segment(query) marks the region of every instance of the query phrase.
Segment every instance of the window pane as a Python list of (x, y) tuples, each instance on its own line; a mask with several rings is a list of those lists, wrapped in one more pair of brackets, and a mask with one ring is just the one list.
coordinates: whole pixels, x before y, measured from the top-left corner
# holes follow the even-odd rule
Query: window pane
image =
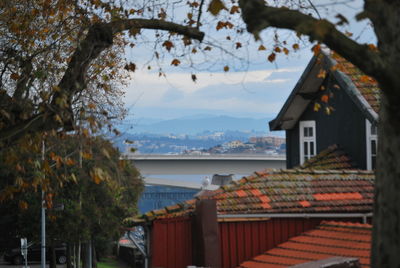
[(372, 155), (376, 155), (377, 148), (376, 144), (376, 140), (371, 140), (371, 153)]
[(375, 125), (371, 125), (371, 135), (377, 135), (377, 126)]
[(310, 142), (310, 156), (314, 156), (314, 142)]
[(304, 142), (304, 155), (307, 156), (308, 154), (308, 143), (306, 142)]
[(311, 126), (309, 129), (309, 137), (313, 137), (313, 129)]
[(372, 159), (371, 163), (372, 161), (372, 169), (375, 170), (376, 168), (376, 156), (372, 156), (371, 161)]
[(304, 133), (304, 137), (308, 137), (308, 128), (306, 127), (303, 128)]

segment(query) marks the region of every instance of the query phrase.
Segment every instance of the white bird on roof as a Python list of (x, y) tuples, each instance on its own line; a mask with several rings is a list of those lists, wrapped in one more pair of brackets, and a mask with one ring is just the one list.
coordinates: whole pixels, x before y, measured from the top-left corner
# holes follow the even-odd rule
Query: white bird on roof
[(207, 189), (207, 188), (210, 184), (210, 180), (208, 176), (207, 176), (203, 178), (202, 183), (202, 189)]

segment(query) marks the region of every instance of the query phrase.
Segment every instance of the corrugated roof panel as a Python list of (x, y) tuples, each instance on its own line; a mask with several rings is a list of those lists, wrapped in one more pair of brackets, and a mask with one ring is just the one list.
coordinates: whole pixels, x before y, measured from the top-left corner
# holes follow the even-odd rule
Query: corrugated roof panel
[(258, 267), (269, 267), (270, 263), (276, 263), (281, 265), (281, 267), (288, 267), (294, 264), (292, 262), (303, 263), (324, 259), (331, 257), (337, 256), (358, 258), (362, 267), (370, 267), (370, 259), (371, 236), (372, 226), (368, 224), (335, 222), (323, 222), (320, 226), (299, 236), (291, 238), (288, 242), (283, 243), (259, 256), (253, 258), (253, 260), (242, 264), (240, 267), (251, 267), (252, 261), (258, 262)]

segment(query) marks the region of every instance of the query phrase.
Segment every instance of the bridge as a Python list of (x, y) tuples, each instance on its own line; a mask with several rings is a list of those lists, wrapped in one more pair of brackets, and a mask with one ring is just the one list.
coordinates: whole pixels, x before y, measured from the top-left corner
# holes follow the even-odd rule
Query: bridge
[[(220, 155), (160, 155), (128, 154), (123, 157), (132, 161), (139, 170), (144, 178), (145, 184), (147, 185), (143, 194), (139, 201), (139, 208), (142, 213), (151, 210), (174, 204), (192, 198), (202, 188), (202, 181), (207, 175), (210, 179), (215, 174), (234, 174), (233, 179), (238, 179), (243, 176), (251, 174), (256, 171), (261, 171), (267, 168), (286, 168), (286, 160), (284, 156), (252, 155), (228, 155), (224, 154)], [(206, 189), (211, 190), (217, 189), (220, 186), (214, 185), (208, 185)]]
[(255, 155), (238, 154), (204, 155), (162, 155), (140, 154), (129, 154), (124, 156), (125, 158), (133, 161), (135, 165), (145, 177), (157, 175), (169, 175), (186, 174), (190, 175), (201, 174), (207, 174), (211, 175), (216, 174), (234, 174), (245, 175), (250, 174), (256, 171), (261, 171), (267, 168), (286, 168), (286, 161), (285, 156)]

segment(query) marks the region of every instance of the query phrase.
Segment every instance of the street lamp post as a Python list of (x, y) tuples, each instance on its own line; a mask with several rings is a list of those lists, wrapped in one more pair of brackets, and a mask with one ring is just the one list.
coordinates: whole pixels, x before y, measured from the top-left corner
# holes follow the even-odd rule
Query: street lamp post
[[(41, 268), (46, 268), (46, 245), (45, 222), (45, 194), (42, 186), (41, 208)], [(45, 152), (45, 143), (43, 138), (42, 143), (42, 162), (44, 162)]]

